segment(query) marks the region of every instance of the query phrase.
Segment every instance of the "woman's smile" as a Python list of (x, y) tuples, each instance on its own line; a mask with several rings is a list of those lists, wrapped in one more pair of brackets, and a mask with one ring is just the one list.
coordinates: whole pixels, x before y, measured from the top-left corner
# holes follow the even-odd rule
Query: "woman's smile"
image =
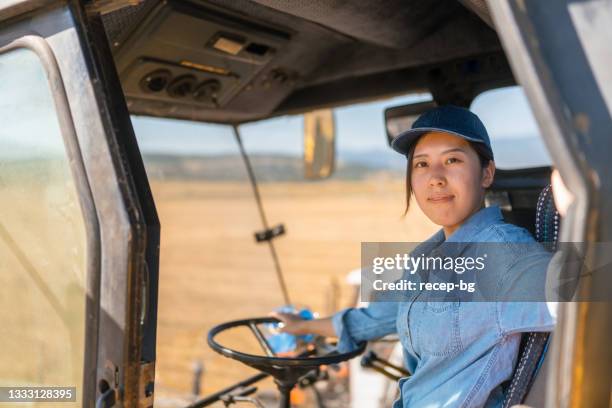
[(430, 196), (429, 196), (427, 200), (432, 203), (435, 204), (447, 203), (453, 200), (455, 196), (451, 194), (434, 194)]

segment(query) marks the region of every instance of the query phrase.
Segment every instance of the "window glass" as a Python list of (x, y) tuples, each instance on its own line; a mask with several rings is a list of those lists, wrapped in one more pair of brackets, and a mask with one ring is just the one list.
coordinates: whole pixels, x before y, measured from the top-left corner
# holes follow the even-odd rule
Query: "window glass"
[(525, 168), (551, 165), (552, 161), (545, 146), (524, 92), (520, 86), (514, 86), (483, 92), (472, 103), (471, 110), (478, 115), (486, 127), (490, 137), (497, 167), (503, 169)]
[[(237, 142), (230, 127), (176, 120), (144, 117), (131, 117), (161, 222), (156, 374), (156, 406), (183, 406), (188, 404), (198, 366), (204, 369), (200, 383), (200, 395), (215, 392), (255, 372), (246, 366), (216, 354), (205, 342), (207, 332), (215, 325), (229, 320), (266, 315), (282, 301), (269, 248), (255, 242), (254, 233), (262, 228), (254, 196)], [(247, 352), (262, 354), (251, 333), (231, 332), (220, 340), (225, 345)], [(257, 384), (260, 389), (274, 387), (270, 382)]]
[[(86, 242), (86, 230), (73, 175), (65, 148), (48, 82), (39, 58), (31, 50), (17, 49), (0, 55), (0, 158), (0, 274), (2, 281), (0, 292), (0, 386), (77, 386), (77, 403), (62, 403), (62, 406), (81, 406), (82, 390), (85, 322)], [(33, 404), (28, 406), (45, 406), (49, 404)]]

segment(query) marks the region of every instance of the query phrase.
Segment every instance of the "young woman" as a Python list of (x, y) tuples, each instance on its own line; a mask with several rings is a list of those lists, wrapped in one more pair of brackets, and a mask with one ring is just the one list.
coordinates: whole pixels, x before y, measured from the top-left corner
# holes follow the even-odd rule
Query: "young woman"
[[(554, 319), (543, 302), (515, 301), (499, 301), (499, 299), (520, 299), (523, 291), (530, 290), (544, 282), (550, 254), (538, 245), (526, 230), (504, 222), (499, 207), (484, 207), (485, 189), (492, 184), (495, 171), (492, 151), (486, 130), (479, 118), (467, 109), (451, 106), (442, 106), (425, 113), (414, 124), (412, 129), (400, 135), (393, 143), (393, 148), (407, 157), (407, 207), (413, 196), (424, 214), (443, 228), (413, 251), (432, 253), (444, 243), (457, 243), (463, 256), (475, 255), (479, 243), (492, 243), (497, 248), (489, 276), (494, 276), (495, 300), (485, 302), (468, 302), (459, 300), (444, 302), (429, 293), (417, 292), (402, 302), (373, 302), (366, 308), (348, 308), (326, 319), (302, 320), (291, 314), (275, 314), (284, 324), (284, 331), (295, 334), (315, 333), (325, 336), (338, 336), (338, 348), (343, 351), (356, 347), (359, 342), (375, 339), (396, 332), (404, 349), (405, 364), (412, 376), (399, 380), (400, 396), (393, 407), (501, 407), (504, 396), (506, 381), (510, 379), (517, 359), (521, 333), (528, 331), (552, 331)], [(430, 277), (432, 271), (421, 271), (421, 276)]]

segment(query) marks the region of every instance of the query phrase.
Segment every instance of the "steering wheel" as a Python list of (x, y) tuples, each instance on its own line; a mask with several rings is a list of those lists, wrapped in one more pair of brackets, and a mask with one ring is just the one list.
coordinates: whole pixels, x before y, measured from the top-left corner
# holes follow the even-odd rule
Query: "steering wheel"
[[(208, 333), (207, 342), (212, 349), (226, 357), (234, 359), (272, 376), (281, 394), (280, 408), (290, 408), (289, 393), (300, 378), (315, 368), (325, 365), (329, 365), (348, 360), (362, 353), (365, 349), (366, 343), (361, 343), (358, 348), (346, 353), (340, 353), (335, 350), (324, 355), (316, 355), (316, 349), (307, 352), (296, 357), (277, 357), (257, 325), (269, 323), (280, 323), (278, 319), (271, 317), (262, 317), (239, 320), (223, 323), (212, 328)], [(235, 328), (247, 326), (256, 338), (267, 356), (249, 354), (237, 351), (221, 345), (215, 340), (216, 336), (222, 332)]]

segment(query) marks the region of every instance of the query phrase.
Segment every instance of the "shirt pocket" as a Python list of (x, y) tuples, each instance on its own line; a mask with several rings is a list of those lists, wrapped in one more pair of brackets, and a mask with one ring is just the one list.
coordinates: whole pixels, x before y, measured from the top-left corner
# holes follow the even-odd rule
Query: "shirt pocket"
[(477, 342), (498, 342), (501, 338), (501, 334), (496, 316), (496, 302), (464, 302), (460, 307), (459, 314), (461, 342), (464, 348), (468, 348), (473, 344)]
[(414, 336), (416, 343), (415, 348), (423, 354), (434, 356), (446, 356), (458, 353), (462, 348), (459, 313), (461, 302), (455, 297), (450, 299), (444, 295), (444, 299), (435, 295), (431, 295), (419, 302), (411, 318), (414, 323), (415, 332)]

